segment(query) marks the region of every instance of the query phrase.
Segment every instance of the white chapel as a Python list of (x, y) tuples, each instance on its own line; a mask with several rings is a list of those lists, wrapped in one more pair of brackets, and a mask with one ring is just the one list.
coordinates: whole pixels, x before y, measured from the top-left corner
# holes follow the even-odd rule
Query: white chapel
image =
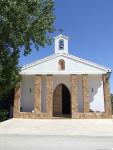
[(42, 118), (40, 119), (49, 118), (62, 118), (66, 117), (75, 119), (86, 118), (112, 118), (111, 103), (110, 97), (109, 80), (111, 72), (111, 69), (83, 59), (70, 54), (69, 53), (68, 45), (69, 39), (67, 36), (60, 34), (54, 38), (55, 44), (54, 54), (26, 65), (22, 67), (21, 72), (22, 79), (21, 83), (17, 86), (15, 90), (14, 109), (14, 118), (30, 118), (37, 119)]

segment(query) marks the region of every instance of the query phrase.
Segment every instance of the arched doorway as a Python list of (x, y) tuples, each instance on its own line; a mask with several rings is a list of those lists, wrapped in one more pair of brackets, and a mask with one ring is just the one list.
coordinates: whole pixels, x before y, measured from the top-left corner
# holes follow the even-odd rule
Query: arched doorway
[(70, 92), (67, 87), (63, 84), (59, 84), (55, 89), (53, 95), (53, 116), (59, 117), (62, 116), (71, 116), (71, 99)]

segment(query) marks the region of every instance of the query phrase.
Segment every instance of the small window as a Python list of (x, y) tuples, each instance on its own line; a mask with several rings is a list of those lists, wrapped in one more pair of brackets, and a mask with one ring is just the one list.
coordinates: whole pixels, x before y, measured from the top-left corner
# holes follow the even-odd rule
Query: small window
[(62, 50), (64, 49), (64, 40), (60, 40), (59, 43), (59, 49)]
[(58, 66), (58, 70), (65, 70), (65, 62), (62, 58), (60, 61), (59, 59)]

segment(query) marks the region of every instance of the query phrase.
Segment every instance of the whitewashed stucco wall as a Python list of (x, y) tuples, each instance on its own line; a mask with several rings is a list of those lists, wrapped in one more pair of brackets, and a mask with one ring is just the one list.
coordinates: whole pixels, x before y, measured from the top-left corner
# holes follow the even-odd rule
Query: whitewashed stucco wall
[(32, 112), (33, 109), (34, 111), (34, 76), (23, 76), (22, 82), (21, 85), (21, 101), (20, 106), (22, 107), (22, 111), (28, 112)]
[[(32, 67), (28, 67), (28, 68), (22, 70), (21, 73), (21, 74), (26, 75), (44, 74), (55, 74), (53, 75), (59, 74), (57, 75), (61, 74), (64, 75), (69, 74), (67, 75), (74, 74), (102, 74), (106, 73), (105, 71), (92, 66), (84, 63), (82, 62), (77, 61), (69, 58), (65, 56), (66, 57), (62, 56), (59, 56), (52, 59), (48, 60), (47, 60), (42, 63), (42, 62), (38, 64), (33, 65)], [(60, 59), (63, 59), (65, 62), (65, 70), (61, 71), (59, 71), (58, 63)]]
[(103, 85), (102, 76), (100, 75), (96, 76), (92, 75), (89, 75), (89, 86), (90, 100), (90, 109), (94, 111), (98, 111), (103, 112), (105, 111), (104, 104), (104, 98)]

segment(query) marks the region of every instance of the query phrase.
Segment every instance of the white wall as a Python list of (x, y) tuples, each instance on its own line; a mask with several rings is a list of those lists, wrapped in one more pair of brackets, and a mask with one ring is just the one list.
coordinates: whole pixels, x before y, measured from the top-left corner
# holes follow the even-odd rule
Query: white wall
[[(20, 106), (22, 107), (22, 111), (27, 112), (32, 112), (33, 109), (34, 111), (34, 76), (23, 76), (22, 82), (21, 85), (21, 101)], [(30, 89), (31, 87), (31, 91), (30, 93)]]
[[(31, 67), (26, 68), (24, 71), (24, 68), (21, 72), (21, 74), (29, 74), (27, 75), (35, 74), (33, 75), (38, 74), (55, 74), (53, 75), (60, 74), (69, 74), (67, 75), (74, 74), (103, 74), (106, 72), (102, 70), (95, 67), (93, 67), (84, 63), (71, 59), (67, 57), (62, 56), (58, 56), (53, 59), (47, 60), (42, 63), (42, 61), (40, 64), (36, 64)], [(59, 71), (58, 67), (58, 63), (60, 59), (63, 59), (65, 62), (65, 70), (61, 71)]]
[(100, 75), (96, 76), (98, 75), (95, 76), (91, 75), (89, 75), (89, 86), (90, 100), (90, 109), (94, 111), (98, 111), (103, 112), (105, 111), (104, 106), (104, 95), (103, 92), (104, 94), (103, 89), (103, 85), (102, 76)]

